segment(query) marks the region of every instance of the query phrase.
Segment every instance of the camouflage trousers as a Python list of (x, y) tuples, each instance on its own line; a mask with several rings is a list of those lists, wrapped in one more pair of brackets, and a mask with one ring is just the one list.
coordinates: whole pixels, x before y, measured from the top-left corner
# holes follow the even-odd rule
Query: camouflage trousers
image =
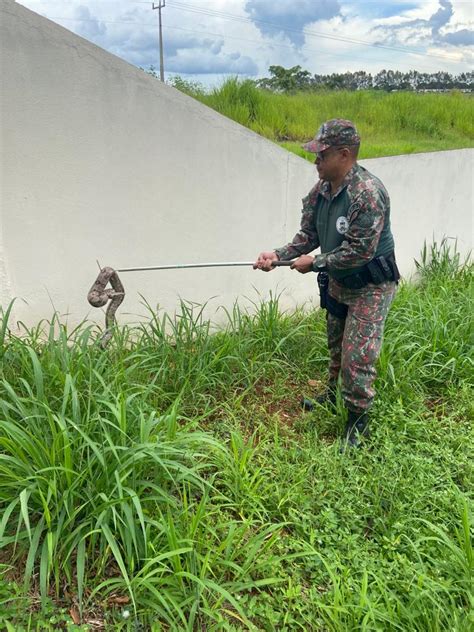
[(347, 408), (353, 411), (367, 410), (371, 407), (375, 395), (374, 382), (376, 378), (376, 370), (375, 365), (380, 353), (385, 322), (390, 306), (396, 291), (396, 283), (387, 281), (378, 285), (370, 284), (359, 290), (349, 289), (330, 279), (329, 293), (338, 301), (348, 305), (348, 314), (344, 320), (327, 313), (327, 334), (330, 359), (329, 364), (329, 381), (335, 383), (341, 375), (342, 397)]

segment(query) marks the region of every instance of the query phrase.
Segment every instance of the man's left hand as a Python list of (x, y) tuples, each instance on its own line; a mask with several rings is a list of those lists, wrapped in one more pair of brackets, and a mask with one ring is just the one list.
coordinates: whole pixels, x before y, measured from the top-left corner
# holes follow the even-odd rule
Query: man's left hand
[(302, 255), (291, 264), (291, 269), (294, 269), (303, 274), (313, 271), (312, 266), (314, 258), (309, 255)]

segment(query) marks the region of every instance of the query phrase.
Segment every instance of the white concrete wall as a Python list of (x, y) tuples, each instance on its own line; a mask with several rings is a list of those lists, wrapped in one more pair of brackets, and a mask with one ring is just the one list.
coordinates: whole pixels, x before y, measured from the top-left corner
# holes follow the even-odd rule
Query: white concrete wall
[(435, 240), (439, 243), (444, 236), (451, 238), (447, 241), (453, 246), (457, 240), (457, 250), (465, 256), (471, 252), (473, 245), (473, 197), (474, 149), (459, 150), (407, 155), (366, 160), (360, 162), (380, 178), (387, 186), (391, 199), (391, 207), (392, 227), (396, 242), (396, 254), (402, 273), (408, 276), (414, 271), (414, 258), (419, 259), (419, 255), (425, 241), (429, 244)]
[[(85, 295), (99, 272), (96, 261), (116, 268), (166, 263), (253, 260), (260, 250), (276, 247), (290, 239), (299, 226), (300, 201), (315, 181), (314, 167), (77, 36), (9, 0), (0, 7), (1, 138), (0, 299), (3, 307), (16, 295), (14, 318), (31, 325), (57, 311), (72, 324), (87, 317), (102, 320), (102, 315), (87, 304)], [(366, 165), (385, 182), (393, 200), (393, 223), (398, 255), (404, 273), (409, 273), (425, 239), (446, 235), (457, 237), (462, 251), (472, 248), (472, 149), (365, 161)], [(122, 323), (144, 313), (139, 293), (153, 305), (173, 313), (180, 297), (201, 303), (211, 298), (208, 314), (220, 305), (231, 306), (237, 297), (267, 295), (269, 290), (282, 291), (282, 305), (289, 307), (315, 299), (315, 277), (283, 269), (266, 274), (241, 267), (121, 274), (128, 296), (119, 311)]]

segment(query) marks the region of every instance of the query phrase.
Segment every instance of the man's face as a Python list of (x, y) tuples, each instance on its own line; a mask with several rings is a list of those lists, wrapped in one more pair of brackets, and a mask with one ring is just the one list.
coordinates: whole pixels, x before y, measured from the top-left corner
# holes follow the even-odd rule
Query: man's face
[[(316, 154), (315, 163), (319, 178), (330, 182), (338, 178), (343, 174), (345, 175), (346, 161), (347, 148), (341, 147), (328, 147), (330, 148)], [(343, 152), (344, 148), (346, 151)]]

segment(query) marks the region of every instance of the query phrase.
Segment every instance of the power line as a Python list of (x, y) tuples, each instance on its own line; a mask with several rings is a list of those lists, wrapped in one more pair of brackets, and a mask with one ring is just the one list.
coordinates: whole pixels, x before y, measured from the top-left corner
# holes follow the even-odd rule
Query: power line
[(424, 53), (411, 49), (386, 45), (334, 35), (331, 35), (307, 29), (296, 29), (285, 27), (260, 19), (234, 15), (225, 12), (184, 4), (186, 3), (172, 1), (168, 5), (173, 8), (203, 15), (210, 17), (218, 17), (232, 21), (248, 23), (253, 23), (257, 22), (279, 31), (293, 33), (302, 34), (313, 37), (328, 39), (341, 42), (367, 46), (379, 49), (384, 49), (427, 57), (439, 58), (445, 60), (458, 61), (451, 57), (446, 55), (439, 55), (432, 53)]
[[(329, 34), (306, 29), (299, 30), (281, 26), (264, 20), (231, 14), (221, 11), (201, 7), (197, 7), (180, 2), (173, 1), (168, 3), (168, 6), (175, 9), (202, 15), (208, 17), (216, 17), (227, 20), (250, 24), (257, 23), (263, 24), (281, 32), (303, 34), (310, 37), (326, 39), (343, 43), (365, 46), (373, 48), (399, 52), (423, 57), (440, 59), (447, 61), (458, 62), (458, 59), (448, 55), (441, 55), (433, 53), (424, 53), (417, 50), (403, 47), (392, 46)], [(106, 23), (125, 23), (150, 26), (147, 23), (100, 20), (99, 21)], [(143, 0), (129, 0), (130, 3), (137, 4), (154, 4)], [(50, 19), (67, 20), (73, 20), (76, 18), (69, 18), (53, 17)], [(88, 21), (85, 19), (81, 19), (77, 18), (76, 21)], [(246, 40), (258, 43), (262, 43), (255, 40)], [(311, 50), (302, 47), (298, 50)], [(275, 43), (271, 46), (277, 46)]]
[[(256, 44), (270, 48), (277, 48), (294, 50), (294, 46), (270, 42), (262, 42), (257, 40), (224, 34), (185, 28), (186, 27), (167, 26), (167, 29), (172, 30), (184, 31), (198, 35), (206, 35), (215, 37), (219, 37), (225, 40), (231, 39)], [(55, 16), (47, 16), (49, 19), (54, 20), (78, 22), (100, 22), (104, 24), (111, 24), (137, 26), (145, 26), (151, 29), (155, 26), (149, 22), (141, 22), (121, 20), (108, 20), (88, 18), (75, 18)], [(312, 53), (317, 53), (322, 57), (341, 57), (347, 60), (347, 54), (324, 51), (323, 53), (319, 50), (306, 47), (301, 47), (298, 51)], [(388, 62), (392, 60), (379, 58), (378, 62)], [(351, 59), (364, 59), (358, 58), (351, 54)], [(458, 61), (447, 57), (446, 61)], [(400, 64), (405, 62), (397, 62)]]

